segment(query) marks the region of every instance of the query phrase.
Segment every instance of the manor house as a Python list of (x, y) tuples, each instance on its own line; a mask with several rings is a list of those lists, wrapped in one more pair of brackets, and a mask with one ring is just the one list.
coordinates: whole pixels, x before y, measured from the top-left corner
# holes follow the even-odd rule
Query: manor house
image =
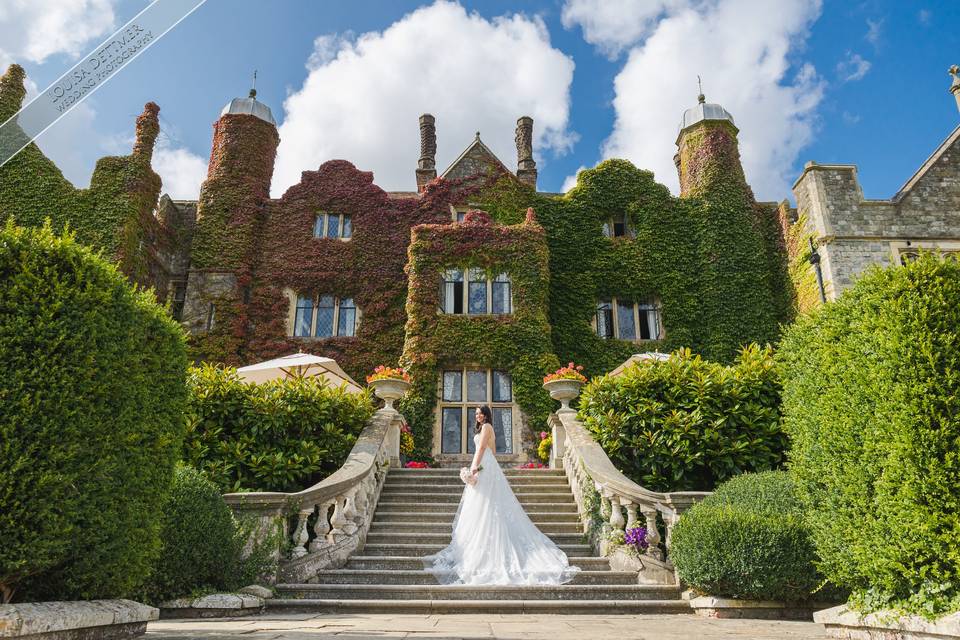
[[(157, 105), (148, 103), (136, 124), (136, 140), (131, 155), (100, 159), (88, 189), (75, 189), (33, 144), (0, 169), (0, 217), (14, 215), (20, 224), (69, 224), (80, 240), (105, 251), (135, 283), (151, 287), (189, 332), (196, 359), (243, 365), (300, 350), (333, 358), (358, 381), (379, 364), (404, 364), (414, 377), (414, 388), (401, 407), (414, 428), (418, 446), (451, 464), (471, 454), (470, 417), (478, 403), (493, 407), (498, 452), (507, 460), (521, 461), (553, 405), (540, 386), (542, 375), (569, 361), (584, 365), (588, 376), (608, 372), (635, 352), (688, 348), (709, 358), (731, 361), (744, 343), (774, 343), (797, 307), (788, 265), (804, 258), (788, 241), (792, 219), (812, 226), (829, 295), (846, 285), (862, 263), (929, 245), (945, 248), (958, 239), (959, 153), (955, 131), (894, 200), (881, 205), (861, 201), (854, 168), (809, 164), (795, 187), (799, 209), (755, 200), (740, 163), (735, 117), (701, 95), (679, 118), (675, 160), (682, 192), (676, 198), (648, 172), (624, 160), (609, 160), (579, 173), (576, 186), (566, 194), (538, 192), (531, 117), (516, 120), (516, 159), (497, 158), (478, 135), (439, 172), (435, 138), (442, 124), (426, 113), (419, 118), (420, 150), (411, 149), (411, 190), (391, 193), (377, 186), (375, 176), (345, 159), (329, 159), (316, 168), (305, 167), (300, 181), (278, 198), (269, 197), (279, 133), (270, 108), (254, 93), (228, 101), (215, 123), (207, 177), (195, 202), (164, 197), (150, 162), (159, 126)], [(13, 64), (0, 81), (0, 121), (15, 113), (24, 97), (22, 69)]]

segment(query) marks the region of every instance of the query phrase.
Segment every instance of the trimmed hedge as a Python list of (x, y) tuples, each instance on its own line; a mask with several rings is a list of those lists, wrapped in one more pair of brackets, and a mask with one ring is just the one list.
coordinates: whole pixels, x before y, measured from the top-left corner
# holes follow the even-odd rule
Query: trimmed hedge
[(905, 267), (870, 270), (836, 301), (800, 321), (787, 332), (779, 354), (784, 376), (784, 425), (793, 443), (788, 458), (806, 507), (824, 574), (854, 592), (853, 602), (868, 609), (893, 608), (929, 616), (960, 609), (960, 371), (960, 264), (926, 255)]
[(779, 425), (780, 386), (770, 349), (753, 345), (742, 350), (734, 363), (728, 366), (705, 360), (685, 350), (676, 351), (667, 361), (638, 363), (617, 376), (596, 378), (584, 387), (580, 401), (580, 418), (619, 469), (637, 483), (656, 491), (711, 490), (717, 483), (742, 473), (777, 468), (782, 463), (787, 440)]
[(135, 591), (146, 578), (159, 551), (160, 508), (182, 443), (187, 360), (183, 333), (149, 292), (137, 292), (114, 266), (77, 243), (71, 235), (56, 237), (50, 228), (18, 228), (9, 223), (0, 230), (0, 353), (4, 362), (0, 388), (0, 586), (4, 600), (66, 600), (122, 597)]
[(741, 475), (719, 486), (716, 492), (682, 515), (672, 534), (671, 557), (682, 580), (699, 591), (713, 596), (794, 602), (810, 600), (823, 579), (815, 568), (815, 549), (804, 520), (802, 507), (796, 496), (792, 481), (787, 472), (772, 471), (762, 473)]
[(205, 365), (190, 371), (187, 437), (185, 441), (185, 458), (188, 463), (201, 470), (224, 492), (251, 490), (266, 491), (297, 491), (305, 489), (340, 467), (372, 413), (373, 408), (369, 393), (354, 394), (328, 385), (321, 378), (286, 379), (260, 384), (249, 384), (242, 381), (234, 369)]
[(162, 550), (154, 571), (144, 589), (144, 599), (155, 603), (204, 591), (219, 590), (234, 590), (256, 581), (259, 573), (268, 566), (272, 549), (278, 548), (279, 540), (268, 538), (258, 545), (253, 545), (246, 557), (244, 552), (250, 532), (238, 522), (216, 486), (195, 469), (182, 465), (176, 469), (172, 488), (163, 507)]

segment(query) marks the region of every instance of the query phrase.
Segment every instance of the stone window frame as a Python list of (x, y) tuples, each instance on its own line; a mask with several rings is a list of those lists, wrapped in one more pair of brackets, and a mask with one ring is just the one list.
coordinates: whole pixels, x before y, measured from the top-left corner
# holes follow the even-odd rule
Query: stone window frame
[(938, 252), (941, 256), (950, 255), (960, 261), (960, 240), (947, 240), (941, 241), (919, 240), (907, 240), (903, 241), (895, 241), (890, 243), (890, 247), (892, 263), (897, 266), (903, 266), (905, 257), (911, 254), (916, 254), (921, 250), (934, 251)]
[[(516, 456), (520, 454), (521, 440), (521, 411), (516, 402), (515, 390), (510, 372), (507, 370), (473, 364), (457, 366), (439, 367), (434, 420), (433, 455), (466, 460), (470, 460), (474, 454), (472, 438), (473, 414), (477, 406), (485, 404), (491, 407), (491, 411), (509, 409), (511, 422), (510, 451), (495, 451), (497, 456)], [(461, 423), (461, 444), (460, 451), (455, 453), (443, 452), (443, 409), (460, 409)], [(482, 401), (468, 401), (468, 373), (472, 372), (483, 371), (486, 375), (486, 399)], [(449, 372), (459, 372), (461, 376), (460, 401), (444, 400), (444, 375)], [(493, 401), (493, 376), (494, 372), (506, 375), (510, 381), (511, 395), (509, 401)]]
[[(633, 319), (634, 325), (637, 335), (633, 338), (624, 338), (620, 337), (618, 306), (621, 302), (621, 298), (613, 296), (607, 298), (602, 298), (597, 301), (591, 324), (593, 332), (603, 339), (615, 339), (641, 343), (656, 341), (665, 339), (662, 318), (662, 306), (659, 298), (652, 297), (637, 301), (632, 301)], [(598, 313), (601, 309), (600, 304), (610, 303), (611, 324), (612, 335), (604, 336), (599, 333)], [(641, 317), (641, 311), (652, 312), (652, 320), (656, 329), (656, 336), (650, 325), (650, 313), (645, 314), (651, 337), (647, 338), (640, 337), (642, 333), (639, 329)], [(623, 304), (628, 301), (622, 300)]]
[[(353, 228), (351, 214), (347, 214), (343, 213), (335, 214), (329, 212), (319, 211), (315, 216), (312, 234), (314, 239), (334, 239), (346, 242), (351, 240)], [(338, 218), (337, 235), (333, 236), (328, 236), (330, 217)], [(345, 223), (349, 223), (350, 235), (344, 235)]]
[[(330, 294), (311, 294), (312, 306), (310, 326), (310, 335), (296, 335), (296, 322), (300, 299), (307, 296), (301, 296), (291, 289), (285, 288), (284, 293), (288, 300), (288, 312), (286, 322), (286, 331), (287, 337), (299, 340), (326, 340), (356, 337), (362, 322), (362, 312), (356, 301), (356, 297), (344, 298)], [(332, 296), (334, 301), (333, 330), (333, 336), (316, 336), (317, 311), (320, 298), (325, 295)], [(352, 333), (341, 335), (340, 330), (340, 320), (341, 304), (342, 300), (349, 300), (353, 302), (354, 318)]]
[[(441, 273), (440, 294), (438, 313), (447, 315), (482, 316), (500, 316), (513, 315), (515, 306), (513, 296), (512, 278), (505, 272), (500, 272), (491, 279), (485, 270), (475, 268), (453, 268), (444, 269)], [(485, 282), (485, 312), (470, 312), (470, 285)], [(495, 285), (506, 285), (507, 291), (507, 310), (497, 312), (493, 311), (495, 299), (494, 294)], [(462, 283), (462, 287), (460, 292), (461, 312), (456, 312), (456, 283)], [(447, 292), (452, 289), (447, 285), (452, 285), (453, 297), (448, 296)], [(457, 280), (453, 273), (458, 273), (461, 279)]]
[[(634, 239), (636, 235), (630, 220), (629, 216), (625, 211), (618, 214), (610, 214), (602, 223), (601, 231), (604, 236), (610, 239), (623, 238)], [(615, 235), (617, 220), (617, 216), (622, 216), (623, 220), (624, 233), (620, 235)]]

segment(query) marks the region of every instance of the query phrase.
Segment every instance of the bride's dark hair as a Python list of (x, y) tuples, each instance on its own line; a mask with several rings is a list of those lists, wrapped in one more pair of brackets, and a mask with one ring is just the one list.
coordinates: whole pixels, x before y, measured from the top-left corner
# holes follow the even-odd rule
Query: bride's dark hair
[(478, 407), (480, 411), (483, 415), (483, 422), (478, 421), (475, 425), (475, 433), (480, 433), (482, 425), (485, 423), (489, 423), (492, 424), (492, 412), (489, 406), (483, 405)]

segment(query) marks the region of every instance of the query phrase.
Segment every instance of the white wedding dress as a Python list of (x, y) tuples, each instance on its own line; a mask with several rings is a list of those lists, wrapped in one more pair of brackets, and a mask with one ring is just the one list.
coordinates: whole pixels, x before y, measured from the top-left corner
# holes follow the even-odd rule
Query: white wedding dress
[[(453, 523), (451, 543), (438, 553), (423, 558), (425, 568), (442, 584), (485, 585), (557, 585), (572, 581), (581, 569), (570, 565), (566, 554), (532, 523), (513, 492), (492, 451), (487, 447), (480, 462), (482, 467), (475, 485), (466, 485)], [(473, 439), (479, 447), (478, 434)]]

